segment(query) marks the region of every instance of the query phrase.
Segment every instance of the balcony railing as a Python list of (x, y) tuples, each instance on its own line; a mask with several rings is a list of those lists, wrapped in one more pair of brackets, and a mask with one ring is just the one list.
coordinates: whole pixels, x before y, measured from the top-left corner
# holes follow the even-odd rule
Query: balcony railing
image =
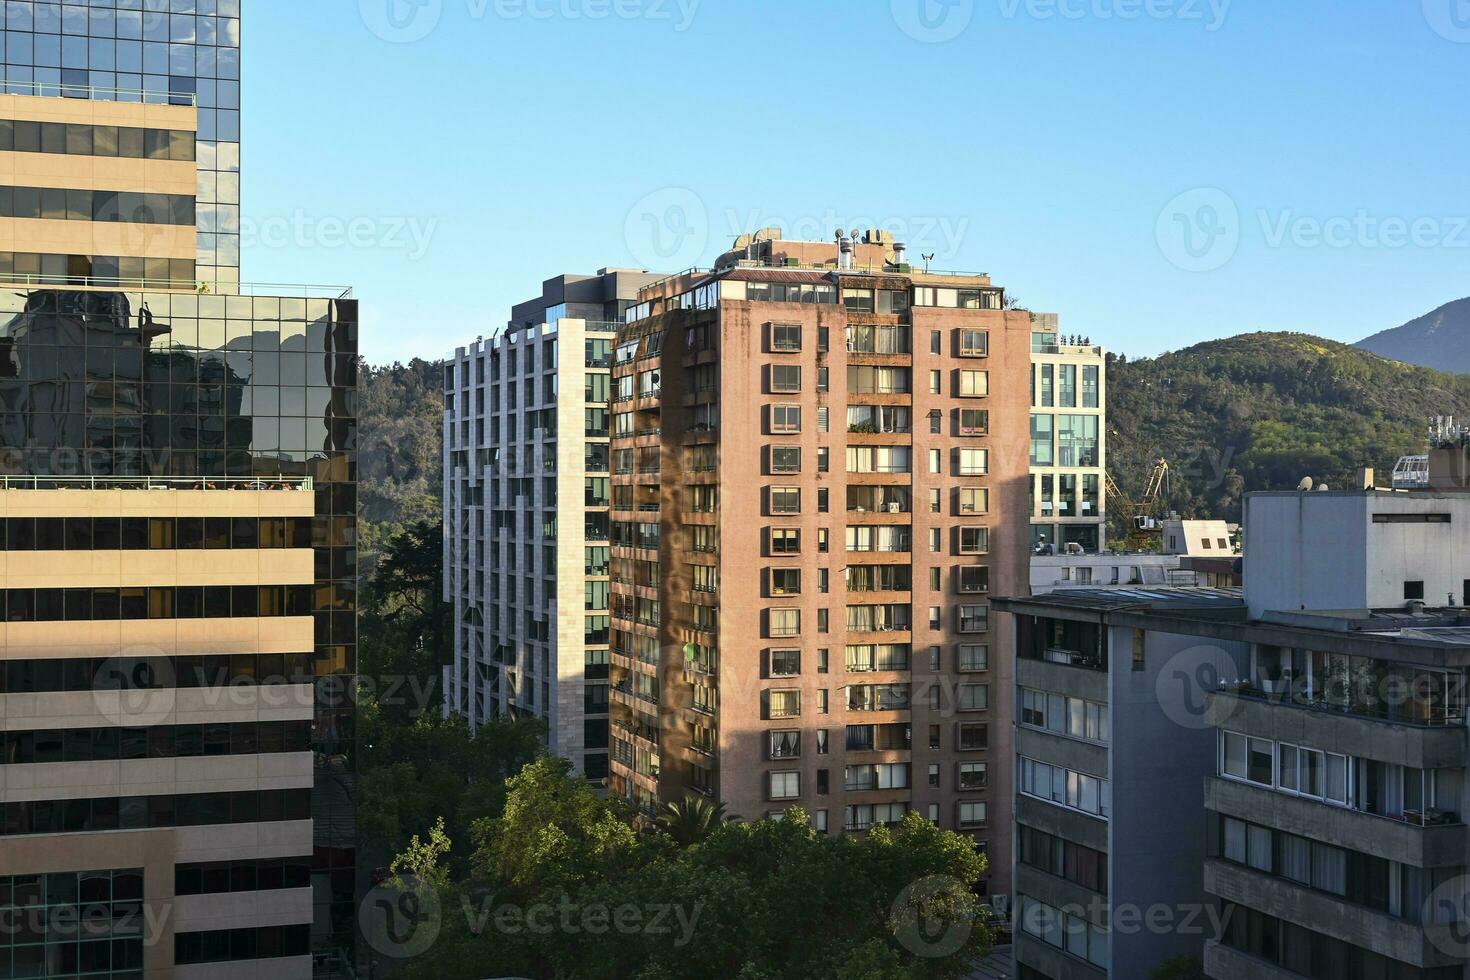
[(0, 489), (11, 490), (193, 490), (312, 491), (314, 486), (313, 477), (274, 477), (265, 479), (253, 477), (155, 477), (10, 475), (0, 477)]

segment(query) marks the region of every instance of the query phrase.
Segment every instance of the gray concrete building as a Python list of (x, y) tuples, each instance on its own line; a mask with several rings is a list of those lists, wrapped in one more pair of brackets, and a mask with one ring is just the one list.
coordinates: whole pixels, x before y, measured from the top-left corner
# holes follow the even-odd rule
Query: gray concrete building
[(608, 772), (609, 506), (609, 372), (617, 320), (642, 287), (658, 277), (638, 271), (605, 268), (593, 276), (565, 275), (544, 282), (540, 296), (516, 305), (505, 330), (456, 350), (445, 362), (444, 469), (444, 599), (454, 605), (454, 661), (444, 669), (445, 711), (463, 714), (473, 726), (501, 716), (533, 716), (547, 720), (549, 748), (594, 780)]
[[(1246, 502), (1245, 591), (1239, 600), (1203, 604), (1184, 593), (1071, 592), (994, 604), (1017, 617), (1017, 902), (1016, 954), (1021, 978), (1138, 977), (1173, 955), (1197, 955), (1213, 980), (1307, 977), (1462, 979), (1470, 962), (1467, 934), (1466, 738), (1466, 667), (1470, 665), (1470, 624), (1455, 526), (1470, 519), (1470, 497), (1444, 493), (1369, 490), (1252, 494)], [(1134, 701), (1115, 704), (1107, 759), (1050, 731), (1054, 699), (1119, 694), (1118, 677)], [(1105, 844), (1106, 887), (1078, 893), (1070, 854)], [(1039, 868), (1031, 840), (1039, 831), (1063, 838), (1061, 863)], [(1162, 904), (1166, 928), (1126, 931), (1127, 919)], [(1112, 801), (1112, 813), (1076, 818), (1077, 801)], [(1106, 777), (1111, 785), (1089, 796), (1088, 777)], [(1186, 933), (1182, 909), (1201, 910)], [(1055, 770), (1065, 770), (1065, 792), (1058, 799)], [(1046, 716), (1039, 715), (1037, 689), (1046, 693)]]

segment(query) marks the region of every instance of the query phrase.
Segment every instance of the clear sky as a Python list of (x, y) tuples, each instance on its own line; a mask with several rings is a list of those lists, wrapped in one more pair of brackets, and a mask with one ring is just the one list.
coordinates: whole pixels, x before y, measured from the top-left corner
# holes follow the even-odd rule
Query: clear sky
[(790, 237), (829, 238), (836, 227), (887, 227), (942, 269), (986, 271), (1032, 309), (1060, 312), (1063, 330), (1141, 356), (1247, 330), (1293, 328), (1351, 342), (1470, 293), (1470, 3), (1450, 0), (246, 0), (244, 30), (244, 279), (255, 282), (352, 283), (364, 305), (363, 353), (374, 362), (442, 353), (504, 324), (510, 304), (537, 294), (541, 279), (613, 265), (670, 270), (709, 263), (739, 232), (781, 223)]

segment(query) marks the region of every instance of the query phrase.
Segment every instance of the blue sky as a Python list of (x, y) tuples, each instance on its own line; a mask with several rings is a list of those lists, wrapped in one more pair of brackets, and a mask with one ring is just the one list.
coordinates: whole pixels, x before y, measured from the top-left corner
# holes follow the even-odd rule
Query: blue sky
[(504, 323), (510, 304), (538, 293), (541, 279), (613, 264), (671, 270), (709, 262), (739, 232), (769, 223), (825, 240), (836, 226), (886, 226), (945, 269), (986, 271), (1032, 308), (1060, 312), (1064, 329), (1138, 356), (1247, 330), (1292, 329), (1352, 341), (1470, 293), (1470, 136), (1463, 102), (1470, 78), (1470, 4), (1462, 0), (489, 0), (247, 0), (244, 29), (244, 276), (248, 281), (352, 283), (364, 304), (363, 352), (374, 362), (440, 354)]

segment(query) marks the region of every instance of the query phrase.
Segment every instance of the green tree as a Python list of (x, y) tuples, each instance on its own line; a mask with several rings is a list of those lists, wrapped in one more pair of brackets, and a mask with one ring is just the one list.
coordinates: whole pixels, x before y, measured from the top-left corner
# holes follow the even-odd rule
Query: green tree
[(726, 814), (726, 804), (698, 796), (690, 796), (681, 801), (663, 803), (655, 822), (657, 826), (681, 847), (688, 847), (702, 842), (722, 824), (739, 818)]

